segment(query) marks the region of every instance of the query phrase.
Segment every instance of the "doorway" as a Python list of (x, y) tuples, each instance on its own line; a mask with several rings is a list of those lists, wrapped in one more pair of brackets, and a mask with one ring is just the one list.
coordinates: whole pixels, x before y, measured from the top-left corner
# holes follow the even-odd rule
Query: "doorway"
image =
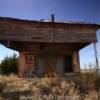
[(72, 60), (72, 56), (70, 55), (65, 55), (63, 60), (64, 66), (64, 71), (65, 73), (69, 73), (73, 72)]

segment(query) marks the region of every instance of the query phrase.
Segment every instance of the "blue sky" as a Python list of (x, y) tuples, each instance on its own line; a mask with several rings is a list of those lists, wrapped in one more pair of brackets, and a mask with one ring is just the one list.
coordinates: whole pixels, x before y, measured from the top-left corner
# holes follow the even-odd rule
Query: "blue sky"
[[(13, 17), (23, 19), (37, 20), (42, 19), (48, 19), (52, 13), (55, 14), (56, 20), (71, 21), (83, 21), (91, 23), (96, 23), (100, 24), (100, 0), (0, 0), (0, 16), (9, 17)], [(92, 63), (95, 63), (93, 47), (92, 43), (91, 45), (88, 46), (81, 50), (80, 51), (80, 57), (81, 67), (83, 67), (86, 62), (86, 64), (90, 62)], [(0, 45), (0, 62), (6, 56), (8, 55), (9, 56), (15, 53), (18, 55), (18, 52), (16, 52), (10, 49), (3, 47), (5, 46)], [(98, 42), (97, 45), (99, 59), (100, 61), (100, 30), (98, 30), (97, 33)]]

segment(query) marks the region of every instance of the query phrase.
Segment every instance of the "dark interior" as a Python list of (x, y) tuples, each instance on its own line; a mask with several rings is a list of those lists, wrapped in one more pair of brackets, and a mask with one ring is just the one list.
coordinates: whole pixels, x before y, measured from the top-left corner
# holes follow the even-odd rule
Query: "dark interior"
[(64, 73), (73, 72), (72, 61), (72, 56), (70, 55), (65, 55), (64, 58), (64, 72), (66, 72)]

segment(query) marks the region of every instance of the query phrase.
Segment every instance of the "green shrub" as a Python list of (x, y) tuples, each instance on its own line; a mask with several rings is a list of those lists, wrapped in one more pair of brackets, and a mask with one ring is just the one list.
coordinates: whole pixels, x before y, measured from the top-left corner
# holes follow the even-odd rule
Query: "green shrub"
[(18, 65), (19, 67), (18, 62), (18, 58), (14, 53), (14, 55), (9, 57), (5, 57), (4, 61), (3, 59), (0, 65), (0, 70), (1, 74), (11, 74), (12, 73), (17, 74), (18, 72)]

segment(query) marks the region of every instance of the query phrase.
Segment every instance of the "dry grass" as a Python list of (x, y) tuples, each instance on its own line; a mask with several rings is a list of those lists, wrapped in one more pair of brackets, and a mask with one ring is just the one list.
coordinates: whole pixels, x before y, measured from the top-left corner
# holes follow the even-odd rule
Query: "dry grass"
[[(1, 95), (0, 100), (8, 100), (7, 99), (7, 98), (5, 99), (3, 94), (6, 93), (11, 93), (21, 91), (31, 91), (31, 94), (26, 95), (28, 96), (22, 95), (17, 95), (20, 96), (19, 100), (96, 100), (100, 100), (100, 88), (95, 86), (95, 82), (100, 82), (100, 78), (94, 75), (79, 75), (73, 79), (71, 79), (64, 77), (65, 78), (57, 77), (49, 77), (40, 78), (36, 77), (32, 78), (20, 78), (14, 75), (10, 75), (9, 77), (7, 76), (0, 76), (0, 93)], [(17, 100), (19, 99), (14, 98), (16, 99), (12, 98), (14, 99), (8, 99), (9, 100)], [(97, 85), (100, 86), (100, 84)]]

